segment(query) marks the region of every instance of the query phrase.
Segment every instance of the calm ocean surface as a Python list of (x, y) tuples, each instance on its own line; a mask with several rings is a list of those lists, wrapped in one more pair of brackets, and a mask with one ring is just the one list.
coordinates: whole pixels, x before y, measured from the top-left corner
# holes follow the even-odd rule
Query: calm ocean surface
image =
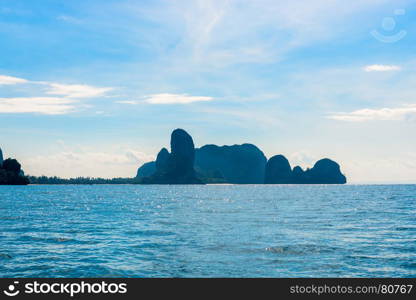
[(158, 186), (118, 185), (78, 186), (32, 186), (20, 187), (0, 186), (0, 277), (311, 277), (387, 277), (416, 277), (416, 185), (376, 185), (314, 186), (300, 185)]

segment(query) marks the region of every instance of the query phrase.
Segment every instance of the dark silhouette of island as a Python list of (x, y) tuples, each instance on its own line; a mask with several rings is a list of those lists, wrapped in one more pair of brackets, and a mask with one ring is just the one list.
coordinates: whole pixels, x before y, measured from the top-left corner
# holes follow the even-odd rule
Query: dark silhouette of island
[(210, 183), (257, 184), (346, 184), (346, 177), (341, 173), (339, 164), (327, 158), (319, 160), (312, 168), (304, 171), (299, 165), (292, 169), (288, 160), (282, 155), (276, 155), (267, 160), (262, 151), (254, 145), (248, 144), (226, 146), (208, 145), (195, 149), (192, 137), (182, 129), (175, 129), (171, 137), (171, 153), (165, 148), (161, 149), (155, 162), (147, 162), (138, 169), (136, 178), (138, 182), (148, 184), (187, 184)]
[(205, 179), (204, 181), (222, 182), (237, 184), (246, 184), (250, 183), (255, 184), (261, 184), (264, 180), (265, 164), (266, 166), (267, 159), (261, 150), (254, 145), (250, 144), (244, 144), (240, 145), (224, 146), (210, 145), (206, 145), (196, 150), (195, 169), (200, 177)]
[(327, 158), (322, 159), (315, 163), (312, 169), (308, 169), (304, 172), (301, 167), (297, 166), (292, 170), (289, 161), (282, 155), (276, 155), (269, 159), (266, 166), (265, 183), (268, 184), (346, 184), (346, 177), (341, 173), (339, 164)]
[(161, 149), (157, 156), (155, 164), (155, 173), (148, 177), (144, 177), (141, 182), (144, 184), (201, 184), (203, 182), (197, 178), (194, 167), (195, 155), (195, 149), (193, 139), (187, 132), (182, 129), (177, 129), (172, 132), (170, 144), (171, 146), (171, 152), (170, 154), (166, 148)]
[[(265, 167), (267, 159), (261, 150), (254, 145), (250, 144), (245, 144), (241, 145), (224, 146), (210, 145), (206, 145), (200, 148), (195, 149), (195, 158), (194, 167), (198, 177), (205, 183), (232, 183), (237, 184), (254, 183), (259, 184), (263, 183)], [(161, 153), (168, 153), (164, 147), (159, 153), (156, 162), (150, 162), (145, 163), (138, 169), (137, 178), (143, 178), (151, 176), (155, 173), (157, 168), (156, 163), (160, 158)]]
[(282, 155), (277, 155), (272, 157), (267, 161), (264, 182), (267, 184), (288, 184), (293, 183), (292, 174), (292, 170), (290, 166), (289, 161)]
[(20, 164), (16, 159), (8, 158), (5, 160), (3, 160), (3, 154), (0, 148), (0, 185), (25, 185), (29, 184), (29, 179), (25, 176)]
[(345, 176), (341, 173), (339, 164), (327, 158), (324, 158), (315, 163), (312, 169), (307, 170), (304, 172), (303, 180), (304, 181), (300, 183), (319, 184), (345, 184), (347, 181)]

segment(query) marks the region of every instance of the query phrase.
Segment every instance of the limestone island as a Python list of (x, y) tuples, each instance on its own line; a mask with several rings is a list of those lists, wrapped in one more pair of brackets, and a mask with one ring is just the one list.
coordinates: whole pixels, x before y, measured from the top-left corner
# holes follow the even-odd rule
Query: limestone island
[(138, 170), (136, 178), (138, 183), (149, 184), (193, 184), (216, 183), (249, 184), (343, 184), (347, 182), (346, 178), (341, 172), (339, 164), (332, 160), (327, 158), (317, 161), (313, 167), (304, 171), (299, 165), (292, 169), (288, 160), (282, 155), (273, 156), (268, 160), (260, 149), (252, 144), (247, 144), (227, 146), (207, 145), (195, 149), (192, 137), (184, 129), (177, 129), (172, 132), (170, 143), (171, 153), (165, 147), (160, 150), (155, 161), (145, 163)]
[(16, 159), (9, 158), (3, 161), (3, 154), (0, 148), (0, 185), (25, 185), (29, 184), (29, 179), (25, 176), (20, 164)]

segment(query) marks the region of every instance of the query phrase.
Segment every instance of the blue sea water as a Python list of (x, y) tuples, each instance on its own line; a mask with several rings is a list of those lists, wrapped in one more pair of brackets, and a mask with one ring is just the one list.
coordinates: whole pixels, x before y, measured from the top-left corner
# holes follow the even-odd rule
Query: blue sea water
[(312, 277), (416, 277), (416, 185), (241, 185), (171, 186), (110, 185), (87, 186), (76, 185), (72, 186), (0, 186), (0, 277)]

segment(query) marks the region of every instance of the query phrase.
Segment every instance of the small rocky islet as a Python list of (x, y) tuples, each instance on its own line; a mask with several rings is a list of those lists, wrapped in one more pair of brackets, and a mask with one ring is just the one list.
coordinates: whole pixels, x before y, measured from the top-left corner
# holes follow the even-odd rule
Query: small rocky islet
[(0, 185), (25, 185), (29, 184), (29, 179), (25, 176), (20, 164), (16, 159), (8, 158), (5, 161), (3, 158), (3, 153), (0, 147)]
[(195, 149), (192, 137), (184, 129), (175, 129), (171, 135), (171, 153), (165, 147), (160, 150), (155, 161), (143, 164), (138, 170), (136, 178), (143, 184), (192, 184), (215, 183), (250, 184), (343, 184), (347, 182), (346, 178), (341, 172), (339, 164), (332, 160), (327, 158), (317, 161), (311, 169), (303, 170), (299, 165), (292, 169), (288, 160), (282, 155), (275, 155), (268, 160), (260, 149), (252, 144), (247, 144), (227, 146), (207, 145)]

